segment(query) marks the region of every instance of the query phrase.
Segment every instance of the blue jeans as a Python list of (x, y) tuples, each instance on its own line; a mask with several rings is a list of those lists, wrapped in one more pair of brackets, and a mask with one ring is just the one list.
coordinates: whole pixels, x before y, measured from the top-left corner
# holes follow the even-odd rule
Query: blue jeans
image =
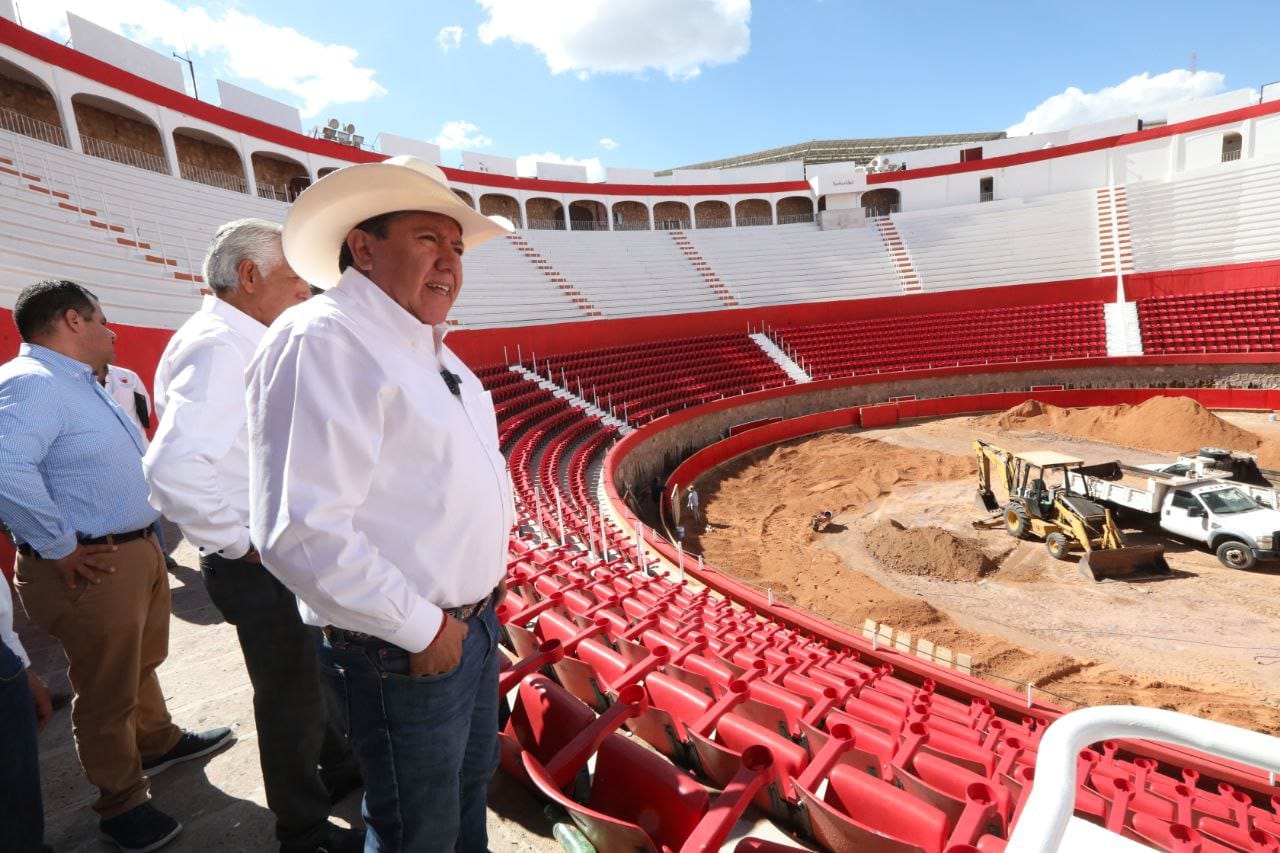
[(0, 762), (0, 824), (0, 836), (5, 850), (15, 853), (38, 853), (42, 846), (44, 823), (38, 757), (36, 717), (26, 669), (21, 660), (9, 647), (0, 641), (0, 736), (3, 740)]
[(431, 851), (487, 851), (487, 786), (498, 764), (498, 621), (491, 605), (470, 619), (460, 664), (448, 673), (414, 678), (408, 675), (408, 652), (393, 646), (325, 642), (320, 656), (339, 696), (345, 698), (349, 721), (349, 736), (366, 782), (362, 812), (368, 828), (365, 853), (427, 853)]

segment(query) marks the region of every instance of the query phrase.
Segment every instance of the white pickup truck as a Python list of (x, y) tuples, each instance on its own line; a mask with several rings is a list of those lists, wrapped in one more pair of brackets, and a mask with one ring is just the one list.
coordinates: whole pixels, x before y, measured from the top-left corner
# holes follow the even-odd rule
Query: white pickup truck
[(1227, 568), (1249, 569), (1259, 561), (1280, 559), (1280, 511), (1261, 505), (1237, 484), (1227, 481), (1228, 472), (1204, 472), (1203, 476), (1184, 476), (1113, 462), (1074, 469), (1068, 472), (1068, 486), (1071, 491), (1119, 508), (1157, 517), (1162, 529), (1177, 536), (1205, 544)]

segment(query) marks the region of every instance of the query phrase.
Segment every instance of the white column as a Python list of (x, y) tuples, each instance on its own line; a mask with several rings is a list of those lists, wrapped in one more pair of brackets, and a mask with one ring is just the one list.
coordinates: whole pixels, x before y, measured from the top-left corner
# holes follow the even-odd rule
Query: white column
[(60, 119), (66, 140), (71, 150), (77, 153), (83, 153), (83, 148), (71, 97), (59, 95), (56, 100)]
[(238, 149), (244, 173), (248, 195), (255, 197), (257, 196), (256, 180), (253, 168), (251, 152), (244, 148), (242, 141), (242, 146)]

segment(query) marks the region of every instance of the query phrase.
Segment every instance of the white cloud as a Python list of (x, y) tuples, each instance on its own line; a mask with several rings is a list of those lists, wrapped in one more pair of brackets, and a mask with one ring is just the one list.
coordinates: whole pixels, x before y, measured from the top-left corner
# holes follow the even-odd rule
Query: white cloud
[(487, 147), (493, 144), (493, 140), (479, 132), (478, 126), (471, 122), (463, 120), (445, 121), (436, 137), (430, 141), (438, 146), (443, 150), (471, 150)]
[(1225, 76), (1217, 72), (1176, 69), (1152, 76), (1148, 71), (1132, 76), (1118, 85), (1106, 87), (1096, 92), (1085, 92), (1074, 86), (1047, 99), (1026, 113), (1022, 121), (1008, 128), (1008, 134), (1012, 136), (1066, 129), (1072, 126), (1132, 115), (1148, 120), (1163, 119), (1168, 107), (1180, 102), (1211, 96), (1223, 91)]
[(598, 144), (605, 149), (611, 151), (617, 148), (619, 144), (611, 138), (607, 137), (604, 137), (600, 139)]
[(459, 26), (454, 25), (441, 28), (437, 34), (436, 40), (442, 51), (447, 52), (460, 46), (463, 34), (463, 29)]
[(64, 0), (59, 4), (43, 3), (25, 4), (22, 10), (25, 26), (64, 41), (69, 34), (63, 9), (166, 54), (172, 50), (187, 51), (219, 66), (219, 75), (248, 80), (295, 97), (304, 116), (314, 116), (330, 105), (361, 102), (386, 94), (386, 90), (374, 80), (375, 69), (358, 66), (358, 51), (347, 45), (322, 43), (287, 26), (278, 26), (235, 9), (207, 9), (198, 5), (181, 6), (170, 0)]
[(575, 72), (580, 79), (594, 73), (640, 73), (653, 68), (673, 79), (690, 79), (700, 74), (702, 67), (732, 62), (748, 53), (751, 0), (477, 0), (490, 16), (478, 29), (478, 37), (487, 45), (506, 38), (518, 45), (530, 45), (542, 55), (552, 73)]
[(531, 177), (536, 176), (536, 163), (539, 162), (582, 166), (586, 167), (587, 180), (595, 182), (605, 180), (605, 168), (598, 157), (580, 158), (568, 157), (552, 152), (529, 154), (517, 157), (517, 175)]

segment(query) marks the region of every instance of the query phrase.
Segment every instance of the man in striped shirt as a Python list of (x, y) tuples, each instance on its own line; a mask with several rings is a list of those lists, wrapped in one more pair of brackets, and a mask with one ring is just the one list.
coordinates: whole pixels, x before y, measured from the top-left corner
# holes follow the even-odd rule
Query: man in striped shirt
[(69, 281), (43, 281), (23, 289), (14, 306), (14, 320), (23, 341), (18, 357), (0, 366), (0, 518), (13, 534), (18, 550), (16, 573), (18, 591), (30, 619), (61, 641), (69, 663), (69, 676), (76, 695), (72, 718), (78, 753), (88, 778), (101, 792), (95, 804), (103, 837), (125, 851), (156, 850), (178, 834), (182, 825), (150, 805), (148, 776), (231, 743), (229, 728), (199, 733), (184, 732), (171, 721), (155, 671), (167, 656), (170, 598), (165, 562), (151, 530), (159, 514), (148, 504), (148, 489), (142, 470), (143, 438), (94, 377), (113, 358), (115, 337), (95, 296)]

